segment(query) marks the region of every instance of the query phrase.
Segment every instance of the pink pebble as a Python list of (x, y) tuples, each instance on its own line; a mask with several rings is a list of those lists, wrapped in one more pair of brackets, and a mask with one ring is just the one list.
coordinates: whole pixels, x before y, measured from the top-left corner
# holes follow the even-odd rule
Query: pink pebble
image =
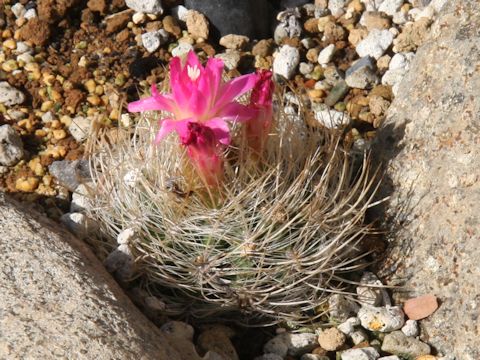
[(419, 320), (427, 317), (436, 311), (439, 305), (436, 296), (432, 294), (428, 294), (407, 300), (404, 304), (403, 310), (410, 320)]

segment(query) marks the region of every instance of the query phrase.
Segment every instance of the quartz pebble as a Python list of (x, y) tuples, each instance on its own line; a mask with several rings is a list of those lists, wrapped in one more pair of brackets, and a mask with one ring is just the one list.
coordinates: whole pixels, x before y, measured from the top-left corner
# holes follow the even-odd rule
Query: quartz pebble
[(409, 319), (414, 320), (419, 320), (427, 317), (437, 310), (438, 306), (438, 302), (436, 297), (432, 294), (428, 294), (407, 300), (404, 304), (404, 310)]
[[(383, 298), (382, 293), (382, 289), (383, 285), (382, 283), (375, 274), (366, 271), (362, 275), (360, 282), (361, 285), (357, 286), (356, 290), (358, 297), (359, 301), (364, 304), (375, 306), (380, 306)], [(348, 80), (348, 73), (347, 78)]]
[(151, 53), (156, 51), (161, 45), (167, 42), (169, 35), (163, 28), (159, 30), (145, 33), (141, 35), (142, 43), (146, 50)]
[(416, 320), (407, 320), (401, 330), (406, 336), (412, 337), (416, 337), (419, 335), (419, 331), (418, 324)]
[(178, 20), (185, 22), (187, 18), (188, 9), (182, 5), (179, 5), (171, 9), (171, 11), (172, 15)]
[(306, 353), (308, 354), (301, 355), (303, 356), (299, 359), (302, 360), (329, 360), (329, 357), (324, 355), (314, 354)]
[(399, 11), (404, 2), (404, 0), (384, 0), (380, 5), (378, 9), (378, 11), (383, 12), (388, 15), (392, 16)]
[(299, 66), (299, 72), (304, 75), (308, 75), (309, 74), (313, 71), (314, 67), (314, 65), (310, 63), (302, 62), (301, 62)]
[(322, 348), (328, 351), (334, 351), (340, 348), (345, 343), (346, 339), (345, 335), (337, 329), (332, 327), (319, 332), (318, 338), (318, 342)]
[(230, 49), (227, 49), (226, 52), (215, 55), (215, 58), (219, 58), (223, 60), (224, 64), (225, 67), (229, 70), (231, 70), (236, 69), (241, 59), (241, 56), (239, 51)]
[(380, 58), (390, 46), (393, 42), (394, 36), (389, 30), (383, 30), (373, 29), (365, 38), (356, 45), (356, 51), (360, 57), (370, 56), (376, 59)]
[(273, 72), (276, 74), (288, 79), (292, 78), (298, 65), (300, 61), (300, 55), (298, 49), (289, 45), (283, 45), (280, 49), (276, 55), (273, 64)]
[(344, 333), (344, 334), (349, 336), (350, 335), (354, 332), (355, 328), (355, 327), (360, 325), (360, 320), (356, 317), (351, 317), (339, 325), (338, 324), (337, 329)]
[(0, 126), (0, 165), (9, 166), (16, 164), (22, 158), (24, 154), (23, 145), (22, 141), (18, 133), (9, 125), (8, 124)]
[(23, 17), (26, 11), (24, 5), (19, 2), (17, 2), (17, 3), (11, 6), (11, 10), (17, 19)]
[(4, 81), (0, 83), (0, 103), (2, 103), (7, 106), (10, 106), (20, 104), (24, 102), (25, 100), (25, 95), (19, 90), (10, 85), (8, 82)]
[(193, 46), (190, 44), (183, 42), (181, 43), (179, 43), (179, 45), (172, 49), (172, 55), (175, 56), (181, 57), (185, 55), (189, 52), (193, 50)]
[(130, 243), (135, 239), (137, 238), (137, 235), (134, 229), (130, 228), (129, 228), (122, 230), (117, 236), (117, 241), (118, 245), (125, 245)]
[(387, 356), (379, 358), (378, 360), (401, 360), (398, 356), (394, 355), (390, 355), (392, 356)]
[(380, 80), (377, 75), (375, 70), (375, 66), (373, 58), (369, 56), (365, 56), (359, 60), (354, 63), (346, 72), (345, 76), (345, 80), (348, 86), (355, 88), (365, 89), (370, 88), (377, 84)]
[(361, 321), (361, 325), (366, 329), (371, 331), (386, 332), (390, 332), (401, 328), (404, 324), (404, 314), (401, 308), (397, 306), (374, 307), (370, 306), (362, 306), (358, 313), (358, 317)]
[(350, 337), (355, 345), (357, 345), (363, 342), (368, 341), (368, 335), (365, 330), (361, 329), (356, 330), (350, 334)]
[(383, 341), (381, 349), (385, 352), (400, 356), (409, 356), (414, 358), (423, 355), (429, 355), (431, 350), (429, 345), (422, 342), (412, 337), (408, 337), (401, 331), (395, 331), (386, 335)]
[(154, 14), (161, 15), (163, 12), (162, 1), (160, 0), (126, 0), (125, 3), (127, 7), (136, 11), (137, 12), (141, 12), (149, 14)]
[(334, 44), (330, 44), (321, 51), (320, 52), (318, 56), (318, 62), (320, 65), (324, 65), (328, 64), (331, 60), (334, 54), (336, 49)]
[(378, 352), (375, 348), (371, 347), (363, 347), (365, 348), (351, 349), (347, 350), (341, 353), (341, 360), (377, 360), (380, 356)]
[(68, 127), (68, 129), (77, 142), (82, 142), (87, 139), (88, 135), (89, 135), (92, 124), (91, 119), (85, 117), (79, 116), (78, 116), (73, 119), (71, 123)]
[(80, 184), (75, 190), (72, 194), (72, 200), (70, 206), (70, 212), (74, 213), (75, 212), (84, 212), (92, 207), (91, 192), (91, 187), (87, 184)]
[[(317, 121), (324, 126), (331, 129), (336, 128), (340, 128), (349, 124), (350, 124), (351, 120), (347, 113), (335, 110), (329, 109), (326, 105), (322, 104), (312, 104), (312, 109), (314, 112), (314, 116)], [(350, 311), (346, 307), (343, 309), (335, 311), (330, 310), (330, 315), (338, 319), (342, 320), (350, 315), (354, 312), (355, 307), (353, 306)], [(338, 316), (341, 315), (341, 317)]]
[(328, 4), (328, 8), (333, 16), (337, 18), (341, 16), (345, 13), (345, 6), (347, 1), (345, 0), (329, 0)]

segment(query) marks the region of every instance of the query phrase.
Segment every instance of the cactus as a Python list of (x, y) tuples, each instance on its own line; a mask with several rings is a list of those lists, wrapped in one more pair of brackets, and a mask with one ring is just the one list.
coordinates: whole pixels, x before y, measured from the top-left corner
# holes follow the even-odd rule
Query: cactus
[(283, 96), (277, 92), (275, 116), (261, 155), (248, 148), (244, 126), (234, 123), (231, 132), (232, 143), (224, 150), (223, 179), (216, 187), (207, 186), (195, 173), (185, 148), (179, 146), (175, 134), (170, 134), (158, 144), (153, 143), (158, 126), (152, 113), (141, 114), (137, 122), (131, 129), (118, 129), (114, 137), (101, 129), (89, 146), (91, 175), (95, 191), (90, 216), (99, 221), (106, 239), (104, 244), (96, 243), (99, 252), (114, 248), (117, 235), (127, 228), (135, 234), (127, 244), (145, 286), (152, 292), (160, 292), (172, 314), (186, 314), (199, 318), (241, 313), (237, 320), (266, 324), (287, 321), (293, 323), (310, 322), (323, 315), (329, 294), (346, 292), (348, 274), (364, 266), (366, 252), (361, 241), (373, 230), (365, 222), (365, 212), (372, 204), (372, 198), (377, 183), (371, 173), (367, 156), (362, 157), (361, 166), (357, 166), (343, 145), (340, 131), (305, 126), (308, 111), (304, 109), (293, 115), (283, 111)]

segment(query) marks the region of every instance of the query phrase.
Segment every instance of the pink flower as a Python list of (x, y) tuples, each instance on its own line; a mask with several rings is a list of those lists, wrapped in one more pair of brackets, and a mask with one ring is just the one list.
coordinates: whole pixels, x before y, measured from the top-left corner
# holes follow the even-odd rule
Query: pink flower
[(180, 137), (185, 137), (189, 128), (188, 123), (195, 122), (200, 123), (212, 129), (218, 142), (227, 145), (231, 142), (227, 121), (245, 121), (253, 117), (254, 111), (248, 107), (238, 103), (235, 99), (252, 89), (256, 82), (256, 76), (251, 74), (238, 77), (226, 83), (222, 82), (223, 60), (210, 58), (204, 68), (194, 52), (190, 51), (187, 57), (186, 64), (182, 67), (180, 57), (174, 57), (170, 64), (170, 76), (171, 94), (161, 95), (153, 84), (152, 87), (152, 96), (129, 104), (127, 109), (131, 112), (154, 110), (162, 110), (170, 113), (173, 117), (160, 120), (160, 129), (156, 136), (156, 142), (160, 141), (172, 131), (176, 131)]
[(256, 82), (251, 95), (250, 108), (255, 110), (256, 114), (251, 120), (246, 123), (246, 131), (248, 144), (257, 154), (261, 154), (263, 148), (271, 127), (273, 117), (272, 102), (272, 98), (274, 87), (272, 79), (272, 71), (261, 70), (256, 73)]

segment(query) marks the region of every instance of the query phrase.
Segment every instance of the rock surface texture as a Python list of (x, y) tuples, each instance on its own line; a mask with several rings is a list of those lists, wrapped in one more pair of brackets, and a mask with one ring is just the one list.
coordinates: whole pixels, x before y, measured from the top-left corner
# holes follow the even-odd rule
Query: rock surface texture
[(428, 342), (439, 351), (448, 354), (455, 353), (457, 359), (471, 360), (480, 358), (478, 339), (480, 332), (479, 304), (480, 284), (478, 280), (480, 275), (480, 235), (479, 231), (480, 215), (480, 101), (478, 96), (480, 87), (480, 5), (478, 1), (459, 0), (447, 2), (433, 26), (429, 40), (419, 49), (408, 74), (400, 84), (398, 94), (390, 110), (378, 144), (388, 164), (387, 174), (391, 181), (389, 202), (386, 206), (391, 217), (392, 235), (390, 252), (380, 268), (397, 279), (407, 279), (405, 286), (413, 291), (404, 298), (431, 293), (438, 297), (441, 304), (438, 310), (422, 322)]
[(66, 231), (58, 230), (59, 226), (34, 214), (28, 214), (17, 205), (11, 202), (0, 193), (0, 250), (3, 255), (0, 266), (0, 359), (49, 359), (58, 358), (81, 359), (145, 359), (178, 360), (182, 359), (162, 333), (145, 318), (123, 293), (85, 244), (74, 238)]

